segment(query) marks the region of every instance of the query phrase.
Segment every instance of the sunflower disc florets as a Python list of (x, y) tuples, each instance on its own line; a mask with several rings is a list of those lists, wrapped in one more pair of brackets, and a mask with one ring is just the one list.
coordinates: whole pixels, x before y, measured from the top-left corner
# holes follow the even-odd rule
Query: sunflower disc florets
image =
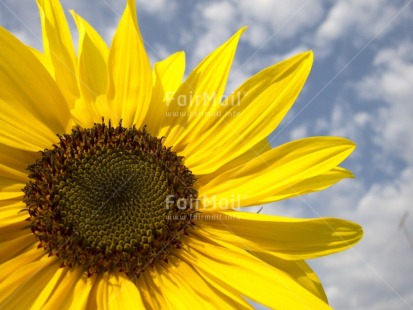
[[(63, 266), (83, 266), (89, 275), (117, 269), (126, 273), (132, 277), (136, 277), (150, 265), (159, 260), (166, 260), (171, 250), (179, 247), (179, 238), (192, 223), (192, 216), (196, 211), (191, 207), (198, 194), (193, 187), (195, 176), (183, 165), (183, 158), (163, 146), (161, 139), (153, 137), (144, 129), (123, 128), (121, 124), (115, 128), (102, 122), (88, 129), (77, 127), (73, 129), (71, 134), (58, 135), (60, 142), (50, 150), (44, 150), (40, 159), (28, 167), (30, 180), (24, 189), (26, 203), (30, 217), (30, 228), (46, 251), (59, 257)], [(175, 201), (185, 202), (186, 208), (179, 207)]]

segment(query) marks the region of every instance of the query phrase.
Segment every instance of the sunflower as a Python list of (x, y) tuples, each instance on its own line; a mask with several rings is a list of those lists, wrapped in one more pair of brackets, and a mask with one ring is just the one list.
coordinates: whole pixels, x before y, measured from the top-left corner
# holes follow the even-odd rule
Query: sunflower
[(323, 189), (353, 174), (338, 165), (354, 150), (355, 144), (341, 137), (314, 137), (293, 141), (272, 149), (266, 138), (276, 128), (295, 100), (304, 84), (312, 64), (312, 52), (306, 52), (267, 68), (249, 79), (230, 96), (222, 100), (227, 78), (242, 29), (203, 60), (184, 81), (184, 55), (181, 51), (155, 64), (151, 69), (137, 23), (135, 0), (128, 0), (110, 48), (84, 19), (72, 11), (79, 33), (78, 50), (76, 54), (63, 10), (58, 1), (38, 0), (43, 34), (44, 51), (40, 52), (23, 44), (6, 30), (0, 28), (0, 123), (0, 275), (0, 307), (4, 309), (32, 309), (251, 308), (250, 300), (277, 309), (330, 308), (320, 281), (304, 260), (342, 251), (354, 245), (363, 235), (358, 224), (334, 218), (296, 219), (237, 211), (236, 208), (268, 203)]

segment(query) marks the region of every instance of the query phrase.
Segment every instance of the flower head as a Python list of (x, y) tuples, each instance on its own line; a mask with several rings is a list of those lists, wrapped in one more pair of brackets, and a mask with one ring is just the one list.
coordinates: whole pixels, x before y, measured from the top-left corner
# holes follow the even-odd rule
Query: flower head
[(172, 308), (222, 307), (251, 308), (247, 298), (273, 308), (328, 308), (327, 298), (317, 277), (304, 260), (334, 253), (349, 248), (361, 238), (362, 230), (357, 224), (334, 218), (295, 219), (237, 211), (235, 208), (268, 203), (324, 189), (353, 174), (338, 166), (354, 149), (354, 142), (338, 137), (310, 137), (272, 148), (267, 140), (294, 102), (305, 82), (312, 64), (312, 52), (306, 52), (265, 69), (249, 79), (232, 94), (223, 100), (225, 85), (242, 29), (203, 60), (182, 83), (185, 56), (181, 51), (157, 63), (151, 68), (138, 27), (134, 0), (129, 0), (109, 49), (96, 31), (76, 13), (72, 12), (79, 32), (78, 52), (75, 51), (65, 16), (58, 1), (38, 0), (43, 32), (44, 52), (29, 48), (4, 29), (0, 29), (0, 101), (2, 108), (0, 115), (0, 240), (0, 305), (5, 308)]

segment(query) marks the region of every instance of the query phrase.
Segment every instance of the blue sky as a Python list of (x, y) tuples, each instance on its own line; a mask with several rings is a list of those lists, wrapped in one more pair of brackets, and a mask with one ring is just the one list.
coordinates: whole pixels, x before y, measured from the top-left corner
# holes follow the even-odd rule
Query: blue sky
[[(265, 206), (262, 212), (297, 217), (315, 217), (324, 216), (344, 218), (358, 222), (364, 227), (365, 237), (358, 245), (349, 251), (310, 262), (321, 278), (332, 306), (338, 309), (413, 309), (413, 214), (411, 210), (413, 199), (413, 73), (413, 0), (339, 0), (335, 1), (297, 0), (222, 0), (218, 1), (158, 0), (148, 1), (138, 0), (138, 11), (142, 33), (152, 61), (156, 61), (178, 50), (185, 50), (187, 58), (187, 73), (208, 53), (228, 38), (241, 26), (250, 26), (241, 41), (228, 86), (227, 94), (248, 77), (262, 69), (297, 52), (312, 49), (315, 55), (313, 70), (305, 87), (295, 106), (281, 125), (270, 137), (273, 146), (290, 140), (313, 135), (340, 135), (354, 140), (359, 147), (343, 165), (357, 174), (357, 179), (344, 181), (326, 191)], [(39, 17), (34, 0), (0, 0), (0, 25), (10, 30), (29, 45), (41, 48)], [(85, 18), (110, 42), (113, 33), (124, 6), (124, 1), (105, 0), (101, 1), (65, 0), (63, 4), (65, 10), (73, 9)], [(77, 35), (72, 19), (68, 16), (75, 41)]]

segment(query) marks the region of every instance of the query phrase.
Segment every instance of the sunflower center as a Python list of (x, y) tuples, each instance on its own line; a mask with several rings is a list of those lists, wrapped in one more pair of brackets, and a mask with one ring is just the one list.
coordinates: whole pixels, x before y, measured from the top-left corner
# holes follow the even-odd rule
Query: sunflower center
[(171, 251), (179, 247), (180, 237), (188, 227), (193, 225), (192, 219), (195, 212), (191, 207), (198, 194), (193, 187), (195, 178), (183, 163), (183, 158), (163, 146), (161, 140), (151, 136), (144, 129), (124, 128), (120, 125), (115, 128), (109, 124), (96, 124), (90, 129), (75, 128), (70, 135), (59, 135), (60, 142), (50, 150), (44, 150), (40, 159), (28, 167), (30, 180), (24, 189), (25, 199), (31, 222), (29, 226), (46, 251), (59, 257), (63, 266), (73, 267), (78, 266), (85, 268), (89, 275), (117, 269), (134, 278), (158, 260), (166, 260)]

